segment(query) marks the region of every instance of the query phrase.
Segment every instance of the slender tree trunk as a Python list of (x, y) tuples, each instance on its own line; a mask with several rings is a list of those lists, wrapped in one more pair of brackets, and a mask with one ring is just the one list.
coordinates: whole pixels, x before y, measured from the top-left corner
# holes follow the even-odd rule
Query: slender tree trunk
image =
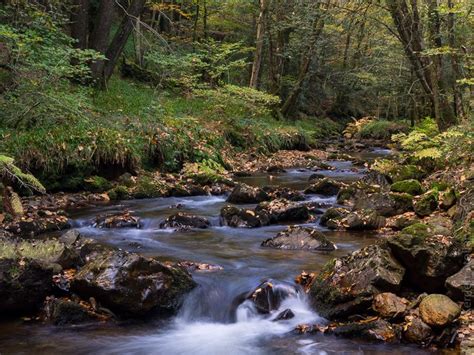
[(207, 26), (208, 13), (207, 0), (204, 0), (203, 5), (203, 27), (204, 37), (206, 41), (208, 38), (208, 24)]
[(135, 22), (143, 11), (147, 0), (133, 0), (128, 8), (126, 13), (119, 27), (106, 52), (107, 61), (104, 67), (103, 74), (103, 84), (109, 79), (112, 74), (119, 57), (120, 56), (131, 33)]
[(88, 46), (89, 22), (89, 0), (73, 0), (73, 7), (71, 17), (71, 35), (77, 42), (75, 47), (82, 49), (86, 49)]
[(200, 11), (200, 7), (198, 3), (196, 6), (196, 8), (194, 21), (193, 28), (193, 42), (196, 42), (197, 40), (197, 35), (199, 19)]
[(252, 67), (250, 82), (249, 87), (257, 89), (258, 87), (258, 83), (261, 65), (264, 40), (265, 28), (265, 22), (267, 7), (267, 0), (260, 0), (260, 11), (257, 23), (256, 44), (256, 48), (255, 55)]
[[(461, 72), (460, 67), (458, 61), (458, 56), (456, 46), (455, 28), (456, 24), (455, 14), (451, 12), (448, 15), (448, 39), (450, 48), (452, 52), (450, 57), (452, 70), (452, 84), (454, 107), (455, 113), (458, 118), (462, 120), (465, 119), (466, 115), (464, 111), (462, 91), (457, 82), (461, 77)], [(454, 7), (452, 0), (448, 0), (448, 7), (451, 11)]]
[[(114, 0), (101, 0), (100, 3), (97, 16), (94, 24), (94, 28), (89, 40), (89, 47), (105, 55), (109, 44), (109, 37), (113, 19)], [(92, 75), (94, 79), (100, 81), (102, 78), (102, 74), (104, 66), (104, 60), (94, 62), (91, 66)]]
[(142, 39), (141, 24), (141, 20), (140, 16), (138, 16), (135, 21), (134, 32), (134, 38), (135, 50), (136, 62), (139, 66), (143, 67), (143, 56)]

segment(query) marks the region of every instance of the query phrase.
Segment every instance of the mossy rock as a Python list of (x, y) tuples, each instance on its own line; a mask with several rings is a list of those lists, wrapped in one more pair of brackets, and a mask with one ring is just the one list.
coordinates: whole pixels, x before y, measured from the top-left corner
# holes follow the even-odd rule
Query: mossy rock
[(415, 165), (401, 165), (396, 167), (391, 170), (389, 175), (393, 182), (397, 182), (407, 180), (420, 180), (425, 176), (425, 172), (419, 167)]
[(423, 189), (421, 184), (418, 180), (412, 179), (408, 179), (410, 180), (404, 180), (396, 182), (391, 186), (391, 191), (395, 192), (406, 193), (407, 193), (414, 196), (419, 195), (423, 193)]
[(109, 198), (112, 200), (125, 200), (129, 198), (131, 196), (127, 187), (122, 185), (119, 185), (108, 191)]
[(417, 215), (421, 217), (424, 217), (429, 215), (436, 210), (436, 209), (438, 205), (438, 193), (435, 191), (429, 191), (423, 195), (417, 200), (414, 203), (414, 210)]
[(168, 191), (168, 186), (164, 183), (158, 181), (152, 177), (148, 176), (143, 176), (138, 179), (137, 184), (132, 193), (133, 197), (138, 199), (147, 198), (154, 198), (166, 196)]
[(103, 192), (109, 190), (112, 186), (111, 182), (104, 178), (100, 176), (91, 176), (91, 177), (84, 179), (84, 187), (87, 191), (96, 192)]
[(415, 223), (403, 229), (400, 234), (402, 236), (409, 236), (413, 238), (407, 239), (400, 239), (401, 244), (405, 244), (404, 241), (410, 241), (410, 244), (405, 246), (411, 246), (419, 244), (427, 237), (430, 235), (428, 225), (421, 223)]

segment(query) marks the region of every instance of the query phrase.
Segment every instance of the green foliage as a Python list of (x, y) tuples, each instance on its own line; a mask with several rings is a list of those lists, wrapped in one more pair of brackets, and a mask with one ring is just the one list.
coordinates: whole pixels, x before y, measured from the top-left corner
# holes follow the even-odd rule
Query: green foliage
[(382, 120), (375, 120), (369, 122), (361, 127), (360, 131), (358, 133), (358, 137), (365, 139), (370, 139), (389, 140), (393, 134), (399, 133), (407, 130), (407, 126), (401, 123), (392, 121)]

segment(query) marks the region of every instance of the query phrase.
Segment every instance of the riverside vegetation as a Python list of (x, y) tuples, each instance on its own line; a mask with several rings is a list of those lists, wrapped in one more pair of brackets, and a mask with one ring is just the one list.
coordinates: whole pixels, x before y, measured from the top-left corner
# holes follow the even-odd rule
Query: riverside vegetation
[[(150, 348), (125, 337), (113, 351), (218, 353), (229, 346), (234, 353), (300, 350), (302, 339), (319, 344), (310, 351), (331, 350), (333, 337), (357, 339), (371, 345), (389, 343), (395, 348), (408, 345), (435, 350), (447, 348), (466, 355), (474, 349), (472, 299), (474, 228), (474, 135), (471, 105), (472, 9), (465, 3), (421, 1), (350, 2), (220, 1), (6, 1), (0, 2), (0, 176), (1, 182), (0, 233), (0, 322), (7, 330), (0, 340), (7, 352), (23, 351), (10, 345), (23, 337), (14, 333), (18, 323), (56, 330), (88, 325), (93, 332), (105, 324), (134, 332), (135, 323), (155, 329), (157, 319), (164, 334)], [(240, 325), (253, 334), (251, 319), (276, 332), (269, 345), (256, 335), (247, 348), (230, 341), (222, 327), (216, 329), (216, 339), (224, 338), (223, 347), (200, 348), (203, 344), (169, 341), (165, 336), (178, 337), (181, 320), (223, 326)], [(242, 262), (253, 276), (247, 280), (236, 265)], [(87, 351), (107, 350), (102, 342)], [(361, 343), (344, 343), (344, 352)], [(216, 202), (218, 211), (201, 207)], [(66, 337), (64, 341), (74, 350), (74, 340)], [(259, 264), (241, 258), (244, 253)], [(241, 22), (254, 25), (251, 32)]]

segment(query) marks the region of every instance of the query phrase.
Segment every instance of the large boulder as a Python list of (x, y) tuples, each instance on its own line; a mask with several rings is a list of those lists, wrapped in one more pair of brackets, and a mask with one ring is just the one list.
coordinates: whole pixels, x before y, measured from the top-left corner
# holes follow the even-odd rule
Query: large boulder
[(420, 180), (426, 176), (426, 172), (418, 166), (414, 165), (397, 165), (392, 168), (388, 175), (393, 182), (415, 179), (416, 180)]
[(472, 299), (472, 289), (474, 270), (474, 259), (471, 259), (460, 271), (453, 275), (447, 278), (445, 284), (449, 294), (454, 300), (464, 301)]
[(374, 295), (383, 292), (394, 292), (398, 290), (406, 270), (391, 255), (388, 249), (377, 245), (371, 245), (342, 258), (334, 260), (326, 265), (312, 283), (310, 291), (311, 302), (315, 310), (322, 316), (328, 318), (341, 318), (367, 309), (372, 303)]
[(447, 296), (440, 294), (432, 294), (425, 297), (421, 302), (419, 308), (420, 315), (423, 321), (430, 326), (439, 328), (451, 324), (454, 320), (458, 318), (461, 313), (461, 308)]
[(239, 208), (232, 206), (226, 206), (221, 209), (220, 215), (221, 223), (230, 227), (239, 228), (255, 228), (263, 226), (270, 224), (270, 219), (266, 211), (256, 211), (251, 209)]
[(207, 218), (186, 213), (182, 212), (177, 213), (172, 215), (168, 217), (160, 224), (160, 228), (164, 229), (169, 228), (180, 230), (185, 230), (194, 228), (199, 229), (205, 229), (210, 227), (211, 225), (210, 221)]
[(406, 269), (406, 281), (417, 290), (431, 292), (444, 290), (444, 284), (446, 279), (461, 269), (463, 265), (463, 260), (466, 252), (463, 248), (462, 243), (454, 237), (439, 235), (432, 235), (432, 231), (428, 225), (417, 223), (406, 228), (388, 240), (388, 244), (393, 254), (401, 263)]
[(291, 201), (284, 199), (277, 199), (270, 202), (263, 202), (258, 205), (255, 210), (255, 214), (264, 214), (269, 215), (270, 223), (291, 222), (302, 222), (306, 221), (309, 217), (309, 209), (307, 205)]
[(164, 264), (154, 259), (146, 258), (136, 254), (113, 250), (98, 255), (88, 262), (75, 276), (71, 283), (71, 290), (83, 298), (93, 297), (105, 307), (111, 310), (120, 316), (129, 317), (143, 316), (153, 311), (170, 313), (176, 311), (184, 294), (192, 289), (195, 285), (190, 275), (184, 269)]
[(237, 204), (248, 204), (259, 203), (271, 199), (267, 192), (260, 188), (254, 187), (244, 184), (239, 184), (233, 189), (231, 193), (227, 199), (227, 202)]
[(309, 250), (328, 251), (332, 251), (336, 249), (336, 245), (331, 242), (320, 232), (312, 228), (296, 226), (290, 226), (285, 230), (277, 234), (275, 237), (265, 240), (261, 245), (265, 247), (269, 247), (281, 249), (298, 249)]
[(0, 315), (21, 315), (36, 311), (40, 309), (46, 296), (52, 292), (53, 285), (52, 278), (55, 272), (53, 267), (31, 259), (13, 259), (2, 258), (0, 261)]
[(343, 185), (342, 183), (332, 180), (328, 178), (324, 178), (322, 179), (317, 181), (306, 189), (304, 192), (306, 194), (318, 194), (326, 196), (337, 195), (339, 191)]

